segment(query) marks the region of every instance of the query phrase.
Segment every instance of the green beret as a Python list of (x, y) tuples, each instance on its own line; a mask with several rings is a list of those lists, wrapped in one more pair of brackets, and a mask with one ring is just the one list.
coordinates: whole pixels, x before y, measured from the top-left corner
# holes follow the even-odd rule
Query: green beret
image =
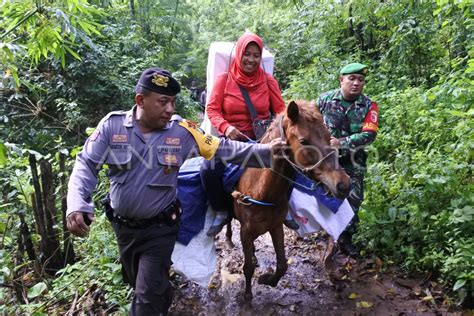
[(152, 68), (149, 68), (143, 71), (135, 89), (137, 92), (140, 87), (150, 91), (166, 95), (173, 96), (180, 92), (180, 85), (176, 79), (174, 79), (169, 71), (156, 67)]
[(360, 74), (365, 76), (367, 74), (368, 70), (368, 66), (360, 63), (351, 63), (345, 66), (340, 70), (340, 74), (344, 75), (351, 74)]

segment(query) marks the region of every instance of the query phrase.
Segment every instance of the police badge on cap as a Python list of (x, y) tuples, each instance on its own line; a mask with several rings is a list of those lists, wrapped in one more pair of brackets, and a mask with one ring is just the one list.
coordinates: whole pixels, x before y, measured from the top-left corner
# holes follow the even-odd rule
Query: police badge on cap
[(136, 87), (136, 92), (140, 87), (147, 90), (166, 95), (174, 96), (180, 92), (180, 85), (177, 80), (173, 78), (170, 72), (157, 67), (145, 69), (141, 75)]

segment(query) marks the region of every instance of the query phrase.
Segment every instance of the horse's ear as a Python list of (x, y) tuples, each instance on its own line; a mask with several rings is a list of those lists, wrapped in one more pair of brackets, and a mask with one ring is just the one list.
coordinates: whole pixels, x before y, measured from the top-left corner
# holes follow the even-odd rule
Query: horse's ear
[(292, 123), (297, 123), (299, 115), (299, 108), (296, 102), (294, 101), (290, 101), (290, 102), (287, 109), (287, 116), (294, 122)]

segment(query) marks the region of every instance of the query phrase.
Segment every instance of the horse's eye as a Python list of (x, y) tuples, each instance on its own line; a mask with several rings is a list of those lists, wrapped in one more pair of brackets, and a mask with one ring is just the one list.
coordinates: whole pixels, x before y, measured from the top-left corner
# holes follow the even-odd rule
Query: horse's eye
[(309, 142), (305, 139), (300, 139), (299, 141), (301, 145), (305, 146), (309, 145)]

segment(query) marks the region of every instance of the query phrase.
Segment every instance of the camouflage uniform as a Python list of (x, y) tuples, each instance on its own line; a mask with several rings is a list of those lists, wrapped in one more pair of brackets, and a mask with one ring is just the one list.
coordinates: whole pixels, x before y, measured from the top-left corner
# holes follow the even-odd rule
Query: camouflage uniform
[(324, 121), (333, 136), (341, 142), (339, 162), (351, 179), (352, 188), (348, 200), (356, 213), (357, 213), (363, 200), (363, 180), (366, 167), (367, 153), (364, 147), (374, 141), (376, 136), (378, 125), (378, 111), (377, 104), (362, 94), (354, 101), (344, 101), (340, 88), (323, 94), (318, 98), (317, 105), (324, 117)]

